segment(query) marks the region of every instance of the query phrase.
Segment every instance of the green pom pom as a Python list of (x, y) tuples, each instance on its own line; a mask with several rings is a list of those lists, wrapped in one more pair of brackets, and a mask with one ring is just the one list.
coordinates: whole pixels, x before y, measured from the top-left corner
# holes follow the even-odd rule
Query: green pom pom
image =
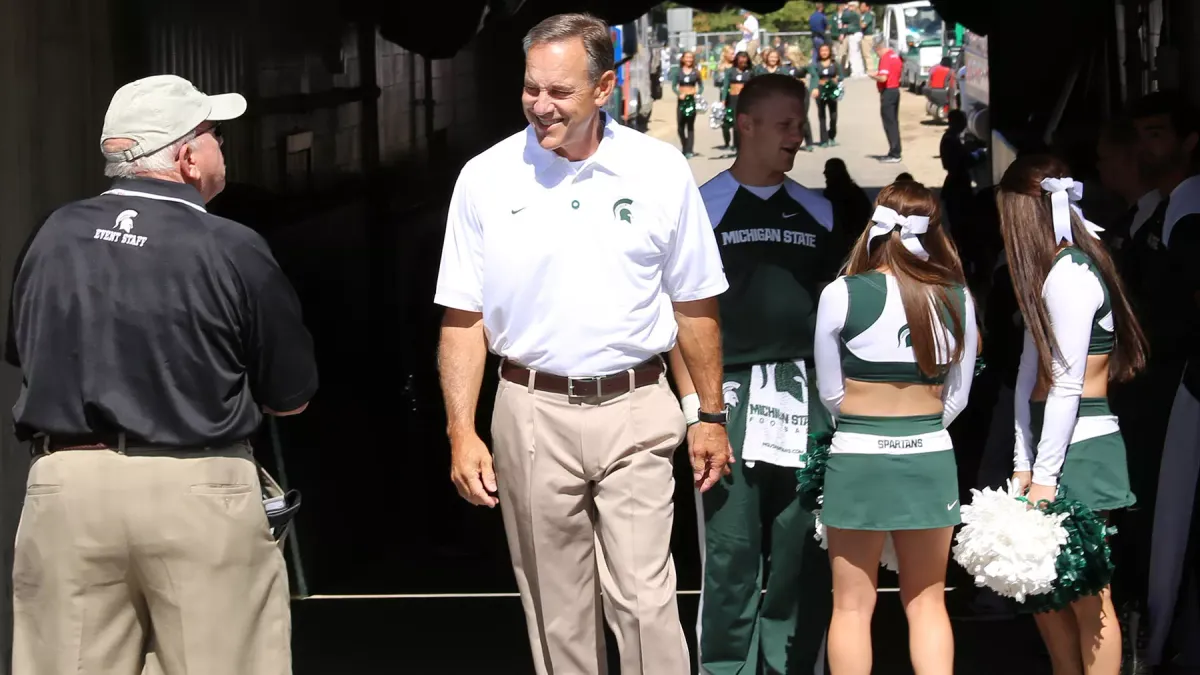
[(1063, 524), (1067, 534), (1067, 541), (1060, 552), (1056, 562), (1058, 577), (1051, 592), (1027, 597), (1024, 609), (1037, 613), (1062, 610), (1081, 598), (1096, 595), (1110, 584), (1114, 568), (1108, 538), (1116, 533), (1116, 528), (1107, 525), (1103, 519), (1081, 502), (1064, 498), (1060, 489), (1060, 496), (1052, 503), (1043, 502), (1038, 505), (1048, 514), (1068, 514)]
[(986, 369), (987, 365), (983, 357), (979, 356), (975, 362), (974, 377), (978, 378)]
[(802, 507), (809, 511), (814, 511), (820, 508), (819, 498), (823, 492), (825, 473), (830, 454), (830, 447), (832, 439), (832, 434), (826, 433), (808, 435), (808, 449), (805, 460), (805, 466), (796, 471), (798, 498)]

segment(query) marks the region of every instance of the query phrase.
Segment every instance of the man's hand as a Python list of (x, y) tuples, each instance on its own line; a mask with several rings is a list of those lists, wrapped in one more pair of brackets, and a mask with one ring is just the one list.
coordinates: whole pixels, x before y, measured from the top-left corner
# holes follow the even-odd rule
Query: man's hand
[(734, 460), (725, 427), (719, 424), (700, 422), (693, 425), (688, 431), (689, 451), (695, 484), (701, 493), (706, 492), (714, 486), (722, 477), (730, 475)]
[(1023, 495), (1027, 492), (1032, 481), (1032, 471), (1016, 471), (1011, 478), (1018, 488), (1018, 494)]
[(487, 447), (477, 435), (473, 434), (451, 440), (451, 451), (452, 455), (451, 478), (460, 496), (472, 504), (493, 508), (500, 502), (494, 495), (497, 491), (497, 484), (492, 457)]

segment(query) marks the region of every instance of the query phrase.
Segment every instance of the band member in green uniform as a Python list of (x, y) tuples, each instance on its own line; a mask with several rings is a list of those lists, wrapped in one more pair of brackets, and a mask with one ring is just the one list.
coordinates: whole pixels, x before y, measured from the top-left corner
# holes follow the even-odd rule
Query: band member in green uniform
[(941, 226), (937, 196), (918, 182), (899, 181), (880, 190), (870, 227), (857, 239), (844, 275), (825, 288), (820, 297), (814, 343), (818, 390), (836, 425), (825, 474), (821, 517), (826, 526), (833, 577), (834, 608), (827, 645), (832, 674), (866, 674), (872, 672), (871, 625), (882, 553), (890, 536), (896, 553), (901, 597), (909, 624), (910, 656), (916, 674), (949, 674), (954, 669), (953, 635), (945, 604), (945, 580), (954, 526), (960, 522), (958, 477), (954, 449), (947, 428), (967, 405), (978, 345), (973, 303), (955, 247)]
[(696, 97), (703, 94), (704, 86), (699, 70), (695, 66), (695, 54), (689, 51), (681, 55), (679, 67), (673, 68), (669, 76), (673, 92), (678, 96), (677, 122), (682, 151), (687, 158), (695, 157), (694, 149), (696, 108)]
[[(1005, 172), (996, 195), (1002, 234), (1016, 296), (1026, 328), (1014, 399), (1016, 425), (1013, 480), (1026, 489), (1030, 504), (1063, 496), (1085, 503), (1093, 512), (1104, 514), (1133, 505), (1124, 440), (1108, 402), (1109, 381), (1127, 381), (1146, 364), (1146, 342), (1113, 263), (1095, 228), (1072, 203), (1082, 198), (1082, 187), (1068, 176), (1066, 164), (1050, 155), (1028, 155), (1017, 159)], [(1038, 613), (1034, 617), (1050, 655), (1054, 673), (1119, 673), (1121, 669), (1121, 631), (1108, 587), (1096, 595), (1079, 599), (1064, 610)]]
[(844, 73), (841, 67), (836, 61), (828, 44), (823, 44), (818, 49), (817, 58), (808, 68), (810, 81), (809, 86), (813, 98), (817, 101), (820, 130), (820, 147), (836, 146), (838, 110), (838, 102), (842, 98)]
[(725, 107), (724, 126), (732, 130), (732, 149), (736, 153), (738, 149), (738, 128), (736, 124), (737, 107), (740, 93), (746, 84), (753, 78), (754, 74), (751, 58), (747, 52), (738, 52), (735, 57), (733, 68), (726, 71), (722, 90), (721, 99)]
[[(808, 434), (830, 429), (828, 415), (809, 393), (816, 391), (812, 374), (813, 336), (817, 297), (840, 266), (830, 202), (786, 177), (801, 143), (805, 89), (797, 79), (779, 74), (755, 77), (741, 93), (737, 121), (743, 144), (733, 165), (700, 188), (716, 234), (730, 288), (720, 299), (730, 443), (736, 458), (732, 474), (701, 496), (701, 534), (704, 575), (698, 633), (701, 671), (710, 675), (814, 673), (831, 607), (829, 563), (814, 536), (814, 517), (798, 504), (795, 473), (808, 451)], [(688, 421), (696, 417), (690, 381), (680, 358), (673, 353), (671, 363)]]

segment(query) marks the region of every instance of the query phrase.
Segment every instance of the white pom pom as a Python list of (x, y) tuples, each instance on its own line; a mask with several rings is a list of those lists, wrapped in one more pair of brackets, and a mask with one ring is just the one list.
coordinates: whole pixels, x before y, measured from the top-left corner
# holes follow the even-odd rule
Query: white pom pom
[[(890, 533), (886, 533), (880, 564), (887, 569), (897, 572), (899, 571), (898, 560), (892, 537)], [(819, 542), (822, 549), (827, 550), (828, 546), (826, 538), (826, 527), (820, 518), (821, 510), (813, 511), (814, 515), (814, 538)]]
[(1010, 480), (1006, 490), (987, 489), (972, 491), (972, 502), (962, 507), (961, 514), (964, 525), (957, 535), (953, 551), (954, 559), (974, 576), (976, 585), (989, 588), (1001, 595), (1024, 603), (1025, 596), (1049, 593), (1056, 578), (1055, 560), (1068, 537), (1062, 525), (1065, 514), (1049, 515), (1039, 509), (1030, 509), (1025, 502), (1017, 501), (1020, 494), (1016, 485)]

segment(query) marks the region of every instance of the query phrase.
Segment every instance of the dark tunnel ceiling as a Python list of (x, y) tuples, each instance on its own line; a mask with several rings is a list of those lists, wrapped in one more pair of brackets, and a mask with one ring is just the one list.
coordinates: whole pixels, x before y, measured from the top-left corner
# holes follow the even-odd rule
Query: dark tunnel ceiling
[[(521, 33), (547, 16), (562, 12), (589, 11), (614, 24), (632, 21), (661, 3), (657, 0), (452, 0), (441, 5), (448, 9), (458, 24), (458, 30), (449, 31), (431, 30), (426, 22), (415, 18), (410, 3), (393, 0), (340, 0), (343, 11), (352, 18), (373, 20), (378, 24), (382, 35), (392, 42), (430, 58), (450, 58), (470, 42), (477, 26), (501, 26)], [(995, 3), (981, 0), (931, 0), (943, 16), (985, 34), (993, 18)], [(785, 4), (785, 0), (743, 0), (733, 3), (710, 0), (692, 0), (686, 4), (700, 10), (713, 11), (728, 7), (738, 7), (758, 13), (766, 13), (777, 10)]]

